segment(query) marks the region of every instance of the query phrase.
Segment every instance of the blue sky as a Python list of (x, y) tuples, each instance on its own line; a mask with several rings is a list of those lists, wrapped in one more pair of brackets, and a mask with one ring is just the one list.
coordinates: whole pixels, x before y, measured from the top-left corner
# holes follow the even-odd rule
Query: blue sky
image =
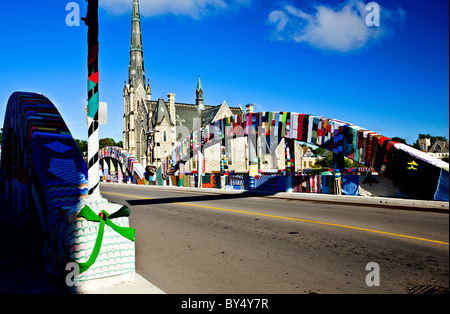
[[(255, 111), (290, 111), (313, 114), (346, 121), (390, 137), (400, 136), (412, 145), (420, 132), (449, 137), (449, 2), (445, 0), (422, 1), (404, 0), (380, 0), (380, 26), (367, 26), (365, 22), (367, 0), (312, 0), (278, 1), (234, 0), (141, 0), (141, 14), (146, 75), (152, 85), (152, 99), (167, 98), (167, 93), (175, 93), (177, 102), (194, 103), (197, 77), (201, 76), (206, 105), (219, 105), (225, 100), (230, 106), (255, 104)], [(0, 17), (1, 40), (0, 59), (0, 121), (4, 120), (4, 113), (9, 95), (18, 90), (43, 93), (56, 104), (75, 138), (88, 139), (84, 107), (87, 96), (87, 27), (83, 25), (70, 27), (66, 25), (66, 5), (72, 1), (58, 0), (35, 1), (24, 0), (3, 2)], [(122, 139), (123, 86), (128, 74), (132, 0), (100, 0), (100, 100), (108, 103), (108, 124), (100, 126), (100, 137), (112, 137), (117, 141)], [(85, 15), (86, 1), (79, 1), (81, 15)]]

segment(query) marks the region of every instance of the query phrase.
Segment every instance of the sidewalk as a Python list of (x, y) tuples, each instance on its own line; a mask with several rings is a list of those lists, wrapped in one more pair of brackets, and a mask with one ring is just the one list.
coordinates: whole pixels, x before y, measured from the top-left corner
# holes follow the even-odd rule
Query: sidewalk
[(0, 220), (2, 224), (0, 231), (0, 235), (2, 243), (2, 252), (0, 262), (0, 294), (68, 294), (68, 288), (59, 286), (46, 271), (41, 255), (38, 237), (39, 230), (32, 225), (26, 222), (26, 214), (19, 214), (8, 205), (3, 195), (0, 194)]
[[(336, 203), (349, 205), (372, 206), (381, 206), (387, 208), (407, 209), (428, 211), (449, 212), (449, 202), (437, 201), (430, 201), (410, 199), (393, 198), (383, 197), (359, 196), (341, 195), (337, 195), (316, 193), (276, 192), (257, 191), (216, 189), (217, 188), (196, 188), (190, 187), (168, 186), (142, 185), (127, 184), (126, 187), (142, 187), (154, 189), (173, 190), (184, 192), (212, 194), (229, 194), (234, 195), (245, 194), (250, 196), (297, 200), (320, 202)], [(115, 185), (118, 183), (100, 183), (107, 185)]]
[(90, 290), (83, 292), (83, 294), (166, 294), (163, 291), (149, 282), (144, 278), (138, 274), (134, 272), (134, 280), (130, 282), (103, 288), (96, 289)]
[[(2, 243), (2, 252), (0, 262), (0, 294), (71, 294), (70, 289), (63, 284), (56, 282), (47, 272), (43, 261), (41, 257), (41, 249), (38, 238), (39, 230), (34, 226), (27, 222), (25, 214), (19, 214), (8, 205), (3, 195), (0, 194), (0, 220), (2, 224), (0, 231), (0, 235)], [(134, 273), (134, 279), (130, 282), (104, 288), (83, 291), (84, 294), (164, 294), (164, 292), (136, 273)]]

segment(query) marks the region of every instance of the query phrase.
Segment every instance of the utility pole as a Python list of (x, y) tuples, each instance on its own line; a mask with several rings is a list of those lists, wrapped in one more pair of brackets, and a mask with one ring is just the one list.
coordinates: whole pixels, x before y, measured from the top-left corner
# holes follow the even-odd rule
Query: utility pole
[(98, 86), (99, 78), (98, 62), (99, 48), (98, 36), (99, 32), (98, 13), (98, 0), (87, 0), (88, 4), (86, 19), (83, 19), (88, 27), (88, 104), (86, 110), (87, 110), (88, 128), (88, 180), (89, 196), (92, 198), (97, 199), (101, 198), (99, 187), (99, 158), (98, 154), (99, 148), (99, 135), (98, 131), (99, 127), (99, 90)]

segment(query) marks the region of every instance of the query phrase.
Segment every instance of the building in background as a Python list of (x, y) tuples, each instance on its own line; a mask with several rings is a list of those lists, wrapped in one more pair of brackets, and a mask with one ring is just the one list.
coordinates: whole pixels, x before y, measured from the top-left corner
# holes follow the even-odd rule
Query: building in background
[(174, 93), (167, 93), (167, 100), (160, 98), (152, 100), (150, 80), (146, 81), (139, 4), (139, 0), (133, 0), (131, 38), (129, 68), (129, 75), (124, 87), (123, 144), (123, 148), (136, 157), (144, 167), (149, 164), (158, 167), (166, 156), (171, 153), (175, 146), (194, 131), (205, 125), (225, 117), (243, 113), (242, 107), (229, 107), (225, 101), (221, 104), (216, 106), (204, 105), (203, 90), (200, 77), (198, 77), (195, 103), (191, 104), (176, 102)]
[(440, 141), (438, 140), (429, 148), (428, 153), (428, 154), (432, 155), (437, 158), (442, 159), (449, 156), (449, 141)]
[(431, 139), (432, 138), (419, 138), (417, 141), (418, 147), (421, 151), (425, 152), (437, 158), (442, 159), (449, 156), (449, 141), (439, 140), (435, 138)]

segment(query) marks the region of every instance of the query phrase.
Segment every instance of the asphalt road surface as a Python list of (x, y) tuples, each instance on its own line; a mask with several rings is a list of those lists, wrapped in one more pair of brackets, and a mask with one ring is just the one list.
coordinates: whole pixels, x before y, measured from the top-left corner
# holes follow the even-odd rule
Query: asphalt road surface
[(190, 294), (303, 294), (307, 293), (330, 294), (376, 294), (380, 293), (399, 294), (449, 291), (449, 214), (395, 209), (294, 200), (274, 199), (263, 197), (185, 191), (179, 188), (101, 184), (101, 194), (111, 202), (126, 205), (131, 209), (130, 224), (136, 231), (136, 272), (167, 293)]

